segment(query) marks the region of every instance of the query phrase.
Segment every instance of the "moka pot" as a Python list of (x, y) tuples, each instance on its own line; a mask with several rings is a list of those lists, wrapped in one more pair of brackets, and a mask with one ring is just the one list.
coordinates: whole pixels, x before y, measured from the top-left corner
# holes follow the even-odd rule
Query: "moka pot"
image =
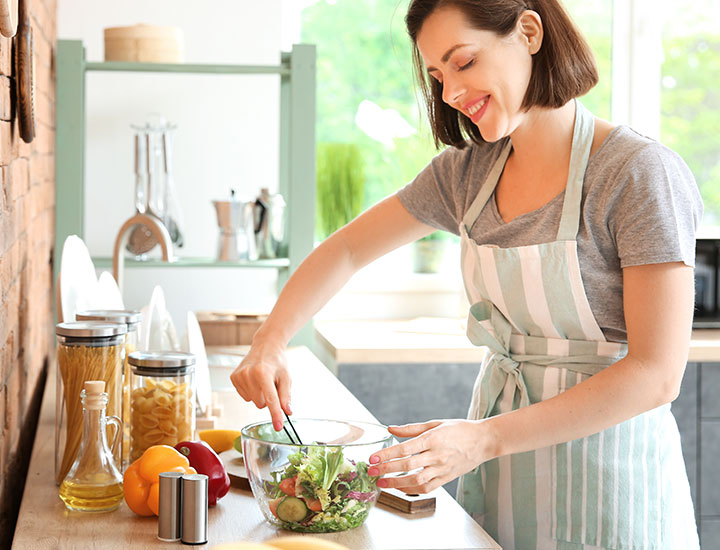
[(222, 261), (256, 260), (258, 258), (255, 240), (254, 221), (254, 201), (245, 201), (237, 199), (233, 190), (229, 200), (217, 200), (213, 201), (217, 216), (219, 231), (217, 254), (217, 260)]

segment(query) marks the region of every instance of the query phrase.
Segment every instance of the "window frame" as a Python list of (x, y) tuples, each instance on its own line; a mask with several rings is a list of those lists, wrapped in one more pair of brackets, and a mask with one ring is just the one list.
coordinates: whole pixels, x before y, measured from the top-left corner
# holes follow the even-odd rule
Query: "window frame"
[(612, 74), (611, 115), (613, 124), (626, 124), (643, 134), (656, 140), (660, 140), (661, 114), (661, 70), (663, 53), (662, 38), (662, 11), (650, 0), (613, 0), (612, 57)]

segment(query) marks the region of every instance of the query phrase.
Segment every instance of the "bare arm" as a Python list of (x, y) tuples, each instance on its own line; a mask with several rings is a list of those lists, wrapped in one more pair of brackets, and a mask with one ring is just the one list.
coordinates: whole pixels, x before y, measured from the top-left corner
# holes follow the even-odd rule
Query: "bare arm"
[[(409, 491), (426, 492), (472, 469), (481, 463), (499, 456), (532, 450), (588, 436), (671, 401), (677, 397), (688, 354), (694, 302), (693, 293), (693, 270), (680, 262), (624, 268), (623, 273), (624, 308), (628, 335), (628, 353), (626, 357), (595, 375), (555, 397), (514, 411), (479, 421), (432, 422), (391, 429), (398, 436), (415, 438), (376, 454), (382, 463), (377, 466), (379, 474), (423, 467), (423, 472), (384, 481), (387, 485)], [(383, 461), (406, 457), (393, 463)], [(443, 461), (453, 467), (440, 467)]]
[(403, 206), (397, 196), (393, 195), (379, 203), (333, 234), (308, 255), (285, 285), (271, 313), (254, 337), (250, 352), (230, 377), (240, 396), (261, 408), (268, 405), (276, 428), (282, 427), (282, 409), (289, 414), (290, 380), (285, 369), (284, 350), (292, 336), (344, 286), (354, 273), (374, 260), (401, 246), (431, 233), (434, 229), (416, 220)]

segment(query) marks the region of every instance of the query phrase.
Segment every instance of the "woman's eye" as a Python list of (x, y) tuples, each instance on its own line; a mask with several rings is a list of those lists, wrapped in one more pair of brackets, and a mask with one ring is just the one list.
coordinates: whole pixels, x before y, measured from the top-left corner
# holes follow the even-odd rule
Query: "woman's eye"
[(465, 65), (460, 65), (458, 68), (459, 71), (462, 71), (467, 69), (473, 65), (474, 61), (474, 60), (471, 59), (471, 60), (464, 64)]

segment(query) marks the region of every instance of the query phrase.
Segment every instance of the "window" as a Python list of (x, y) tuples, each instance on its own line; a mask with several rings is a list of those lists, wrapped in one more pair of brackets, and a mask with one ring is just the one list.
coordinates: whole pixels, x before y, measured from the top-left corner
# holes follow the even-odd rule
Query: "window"
[(336, 2), (321, 0), (304, 9), (302, 15), (302, 41), (317, 44), (317, 145), (335, 142), (354, 143), (360, 146), (364, 157), (366, 182), (363, 204), (366, 208), (411, 180), (436, 152), (416, 98), (412, 71), (410, 43), (405, 31), (403, 19), (409, 0), (340, 0)]
[(667, 3), (663, 25), (663, 53), (661, 99), (661, 140), (672, 149), (679, 153), (690, 167), (698, 183), (705, 205), (703, 228), (720, 227), (720, 130), (720, 33), (720, 17), (716, 0), (675, 0)]
[(607, 120), (611, 120), (612, 70), (612, 46), (613, 24), (612, 0), (600, 0), (592, 2), (585, 0), (565, 0), (566, 8), (588, 41), (595, 56), (599, 74), (599, 82), (581, 101), (592, 113), (599, 117)]

